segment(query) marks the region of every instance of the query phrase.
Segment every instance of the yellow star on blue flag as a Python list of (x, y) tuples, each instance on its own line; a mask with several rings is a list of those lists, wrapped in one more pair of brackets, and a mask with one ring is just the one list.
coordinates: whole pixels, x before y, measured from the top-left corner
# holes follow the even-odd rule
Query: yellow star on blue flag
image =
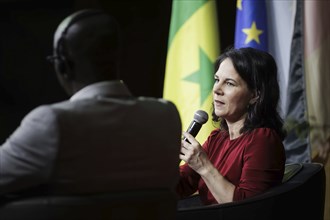
[(267, 23), (267, 19), (266, 8), (265, 0), (238, 0), (237, 3), (236, 17), (235, 38), (235, 48), (247, 47), (251, 47), (259, 49), (266, 51), (268, 50)]

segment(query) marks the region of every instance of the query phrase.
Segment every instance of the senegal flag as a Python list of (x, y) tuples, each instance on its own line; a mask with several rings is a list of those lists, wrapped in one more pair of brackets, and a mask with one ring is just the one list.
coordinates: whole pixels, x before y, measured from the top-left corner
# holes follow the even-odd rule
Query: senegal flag
[(172, 7), (172, 12), (169, 37), (163, 98), (170, 100), (177, 106), (181, 117), (183, 129), (187, 129), (191, 122), (196, 111), (200, 109), (206, 111), (209, 115), (209, 120), (201, 129), (196, 138), (202, 145), (207, 137), (214, 128), (211, 118), (212, 108), (212, 90), (215, 70), (214, 69), (215, 60), (219, 55), (219, 42), (217, 18), (216, 4), (215, 0), (173, 0)]

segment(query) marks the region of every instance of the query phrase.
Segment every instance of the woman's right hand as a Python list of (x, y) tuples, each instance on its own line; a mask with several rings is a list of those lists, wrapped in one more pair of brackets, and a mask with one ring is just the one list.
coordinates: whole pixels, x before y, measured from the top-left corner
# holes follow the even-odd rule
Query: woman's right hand
[(206, 153), (200, 144), (192, 135), (187, 132), (183, 132), (183, 136), (189, 141), (182, 140), (181, 143), (181, 152), (179, 156), (181, 160), (182, 160), (188, 164), (191, 168), (201, 175), (205, 172), (207, 172), (207, 170), (208, 166), (212, 165)]

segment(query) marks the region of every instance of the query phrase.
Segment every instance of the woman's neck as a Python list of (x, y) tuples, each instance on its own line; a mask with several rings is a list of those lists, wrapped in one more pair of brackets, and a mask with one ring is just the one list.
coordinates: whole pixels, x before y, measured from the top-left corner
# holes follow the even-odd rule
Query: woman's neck
[(244, 116), (243, 118), (237, 121), (233, 122), (229, 122), (227, 121), (229, 136), (230, 136), (230, 140), (236, 139), (237, 138), (242, 135), (241, 134), (240, 131), (243, 126), (244, 126), (245, 118)]

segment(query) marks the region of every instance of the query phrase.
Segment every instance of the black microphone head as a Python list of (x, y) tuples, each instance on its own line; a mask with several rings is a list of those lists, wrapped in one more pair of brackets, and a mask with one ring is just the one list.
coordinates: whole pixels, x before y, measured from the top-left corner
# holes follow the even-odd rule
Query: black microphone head
[(195, 112), (194, 116), (194, 120), (199, 123), (202, 124), (206, 123), (208, 120), (208, 115), (205, 111), (201, 110), (199, 110)]

